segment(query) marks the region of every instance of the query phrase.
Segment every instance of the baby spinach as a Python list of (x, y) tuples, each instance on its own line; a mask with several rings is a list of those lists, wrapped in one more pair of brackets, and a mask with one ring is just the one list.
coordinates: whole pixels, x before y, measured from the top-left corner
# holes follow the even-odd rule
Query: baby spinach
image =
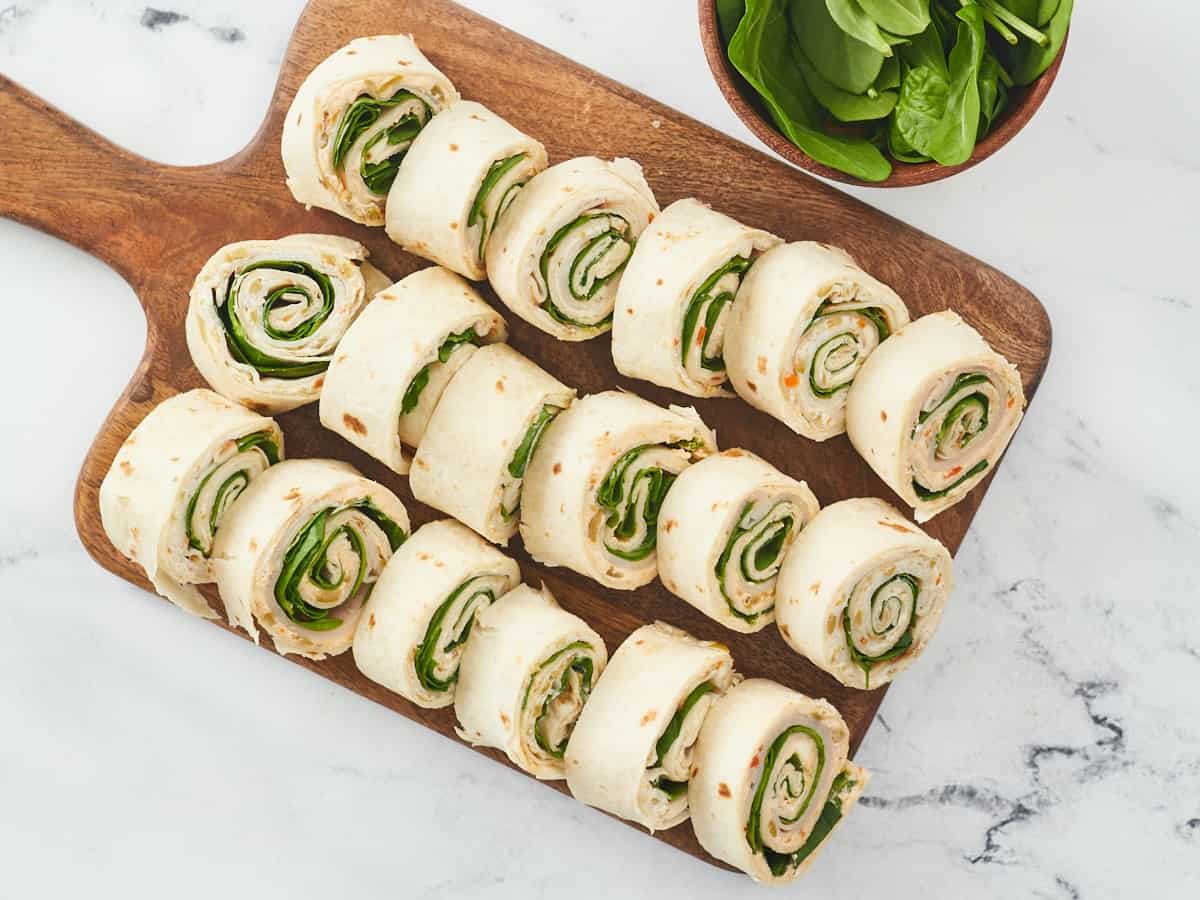
[(795, 60), (803, 75), (808, 87), (818, 102), (841, 122), (859, 122), (885, 118), (897, 104), (897, 91), (888, 89), (880, 90), (878, 81), (873, 97), (867, 94), (855, 94), (844, 91), (825, 79), (797, 46), (795, 50)]
[(884, 54), (841, 29), (832, 16), (825, 0), (790, 0), (790, 20), (792, 29), (805, 55), (825, 78), (841, 89), (853, 93), (863, 93), (873, 84), (882, 66)]
[(950, 85), (944, 113), (934, 133), (928, 154), (942, 165), (957, 165), (967, 161), (974, 149), (980, 121), (980, 96), (978, 78), (986, 41), (982, 9), (976, 4), (969, 4), (958, 10), (957, 17), (960, 21), (957, 40), (949, 58)]
[(862, 8), (879, 27), (895, 35), (911, 35), (923, 31), (930, 21), (930, 0), (857, 0)]
[(825, 0), (828, 12), (833, 20), (845, 33), (870, 46), (887, 57), (892, 55), (891, 44), (881, 31), (879, 25), (867, 14), (856, 0)]
[(759, 94), (768, 115), (783, 135), (818, 162), (864, 180), (882, 180), (892, 172), (887, 155), (902, 162), (959, 165), (969, 160), (979, 139), (994, 128), (1008, 101), (1010, 87), (1032, 83), (1051, 65), (1064, 44), (1074, 0), (713, 0), (729, 61)]
[(891, 174), (891, 166), (878, 148), (865, 139), (823, 132), (820, 108), (808, 89), (792, 58), (786, 0), (746, 0), (746, 10), (728, 47), (729, 60), (763, 98), (771, 118), (789, 140), (818, 162), (867, 181), (881, 181)]

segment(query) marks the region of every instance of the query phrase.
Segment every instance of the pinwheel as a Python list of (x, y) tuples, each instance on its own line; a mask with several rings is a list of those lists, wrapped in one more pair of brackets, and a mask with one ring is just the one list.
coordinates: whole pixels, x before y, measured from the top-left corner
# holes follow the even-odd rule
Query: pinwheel
[(790, 547), (820, 506), (806, 483), (792, 479), (749, 451), (732, 449), (694, 464), (679, 475), (662, 505), (658, 520), (658, 564), (660, 577), (667, 589), (711, 618), (733, 630), (745, 633), (759, 631), (774, 620), (776, 577)]
[(610, 391), (584, 397), (556, 417), (542, 437), (540, 446), (527, 469), (522, 495), (520, 532), (526, 549), (539, 562), (568, 567), (609, 587), (631, 590), (652, 581), (657, 571), (656, 550), (658, 512), (675, 479), (691, 462), (715, 452), (715, 438), (692, 408), (672, 407), (666, 410), (632, 394)]
[(561, 162), (534, 177), (517, 196), (489, 239), (486, 261), (488, 276), (499, 297), (515, 313), (543, 331), (563, 340), (586, 340), (611, 329), (614, 303), (621, 277), (640, 234), (658, 212), (658, 206), (638, 164), (629, 158), (607, 162), (591, 156)]
[(519, 585), (479, 614), (461, 661), (454, 707), (460, 726), (459, 735), (472, 744), (502, 749), (513, 763), (541, 780), (562, 779), (565, 773), (563, 757), (574, 726), (608, 660), (604, 640), (581, 619), (561, 609), (548, 590)]
[(651, 831), (669, 829), (688, 818), (688, 786), (693, 767), (694, 744), (712, 703), (732, 684), (734, 662), (725, 646), (696, 639), (675, 627), (659, 622), (634, 630), (616, 651), (583, 711), (567, 746), (565, 761), (569, 788), (577, 800), (646, 826)]
[(489, 540), (504, 545), (517, 529), (525, 474), (547, 428), (554, 418), (572, 403), (575, 392), (507, 345), (495, 344), (478, 349), (447, 386), (427, 425), (408, 477), (415, 498), (459, 519)]
[(933, 636), (953, 586), (952, 560), (947, 549), (882, 500), (866, 498), (841, 501), (823, 509), (802, 533), (788, 555), (778, 578), (776, 621), (787, 643), (847, 686), (868, 689), (888, 683), (918, 657)]
[(993, 350), (974, 329), (953, 312), (947, 311), (918, 318), (879, 347), (861, 368), (847, 399), (847, 432), (853, 446), (883, 480), (914, 509), (917, 522), (923, 522), (963, 499), (994, 467), (1022, 419), (1025, 399), (1018, 369)]
[(847, 392), (862, 364), (880, 343), (910, 321), (907, 309), (896, 293), (858, 267), (848, 253), (813, 241), (778, 246), (764, 253), (746, 275), (730, 314), (725, 340), (725, 360), (732, 387), (748, 403), (782, 421), (795, 432), (814, 440), (823, 441), (844, 431)]
[(362, 476), (348, 464), (328, 460), (308, 459), (284, 461), (263, 473), (230, 512), (217, 535), (213, 550), (214, 574), (231, 623), (246, 630), (257, 643), (260, 638), (256, 622), (272, 637), (276, 650), (318, 660), (348, 650), (365, 601), (391, 555), (405, 540), (410, 526), (404, 505), (386, 488)]
[(327, 372), (319, 406), (321, 423), (399, 473), (408, 472), (409, 458), (402, 445), (417, 446), (446, 385), (481, 343), (503, 341), (508, 334), (504, 320), (484, 302), (471, 285), (447, 269), (431, 267), (416, 272), (377, 294), (346, 333)]
[(383, 225), (384, 203), (400, 164), (416, 136), (434, 115), (459, 99), (451, 82), (423, 55), (410, 37), (402, 35), (380, 35), (355, 39), (319, 64), (303, 81), (284, 119), (281, 146), (288, 186), (296, 200), (310, 207), (322, 207), (365, 225)]
[(215, 581), (212, 558), (213, 540), (232, 507), (251, 482), (283, 457), (283, 435), (274, 420), (255, 414), (207, 389), (196, 389), (170, 398), (157, 405), (130, 434), (117, 453), (99, 491), (100, 513), (105, 530), (116, 549), (141, 566), (157, 592), (187, 611), (208, 618), (217, 616), (195, 585)]

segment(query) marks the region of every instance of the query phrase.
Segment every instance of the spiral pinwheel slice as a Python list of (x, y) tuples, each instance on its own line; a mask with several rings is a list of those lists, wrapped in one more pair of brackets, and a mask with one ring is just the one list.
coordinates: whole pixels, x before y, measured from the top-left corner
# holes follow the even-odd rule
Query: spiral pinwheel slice
[(318, 660), (349, 649), (365, 602), (390, 556), (407, 538), (409, 523), (405, 508), (390, 490), (362, 476), (348, 464), (329, 460), (307, 459), (281, 462), (257, 478), (223, 522), (213, 549), (214, 573), (231, 623), (246, 630), (257, 644), (259, 637), (256, 621), (272, 638), (277, 651)]
[(702, 725), (695, 750), (689, 794), (693, 828), (702, 847), (713, 856), (744, 871), (760, 883), (786, 883), (801, 874), (860, 797), (870, 775), (848, 760), (849, 732), (839, 712), (826, 701), (811, 698), (766, 679), (749, 679), (733, 687), (716, 702)]
[(572, 403), (576, 393), (506, 344), (495, 344), (478, 349), (446, 387), (421, 440), (408, 478), (415, 498), (458, 519), (489, 540), (504, 545), (517, 529), (523, 484), (527, 468), (551, 421)]
[(392, 240), (410, 252), (436, 262), (474, 281), (485, 278), (484, 256), (491, 235), (526, 182), (548, 165), (544, 147), (480, 104), (462, 100), (432, 119), (412, 144), (387, 197), (386, 230)]
[(1021, 420), (1026, 399), (1018, 369), (989, 347), (980, 334), (952, 311), (923, 316), (903, 328), (868, 357), (849, 392), (847, 403), (847, 432), (852, 444), (879, 476), (914, 509), (917, 522), (924, 522), (963, 499), (995, 467)]
[(500, 748), (514, 764), (543, 781), (565, 778), (564, 754), (575, 724), (606, 664), (607, 652), (603, 639), (581, 619), (561, 609), (549, 591), (521, 584), (477, 615), (471, 638), (462, 657), (454, 703), (461, 737), (474, 745)]
[(631, 590), (650, 582), (657, 572), (656, 549), (658, 512), (676, 477), (693, 461), (716, 451), (715, 438), (693, 409), (673, 406), (666, 410), (632, 394), (611, 391), (583, 397), (550, 423), (526, 472), (522, 494), (520, 532), (528, 553), (545, 564), (566, 566), (609, 587)]
[(461, 524), (448, 519), (426, 523), (391, 557), (371, 592), (353, 639), (353, 656), (358, 669), (369, 678), (424, 708), (440, 708), (453, 704), (462, 653), (480, 612), (521, 582), (518, 565)]
[(217, 616), (195, 585), (215, 581), (211, 558), (214, 537), (248, 484), (283, 457), (283, 435), (274, 420), (255, 414), (207, 389), (196, 389), (162, 401), (135, 427), (117, 453), (99, 491), (100, 514), (107, 536), (121, 553), (142, 567), (157, 592), (183, 609), (206, 618)]
[(383, 225), (385, 200), (400, 164), (416, 136), (433, 116), (459, 99), (453, 84), (422, 54), (409, 35), (380, 35), (355, 39), (319, 64), (302, 83), (283, 122), (281, 149), (289, 188), (298, 202), (327, 209), (365, 225)]
[(909, 322), (908, 310), (894, 291), (859, 268), (844, 250), (811, 241), (778, 246), (764, 253), (744, 279), (731, 313), (725, 343), (725, 358), (732, 387), (748, 403), (782, 421), (795, 432), (821, 442), (844, 431), (847, 391), (865, 360), (883, 340)]
[(481, 344), (504, 340), (508, 334), (505, 322), (466, 281), (446, 269), (431, 267), (416, 272), (377, 294), (346, 333), (327, 372), (319, 406), (321, 423), (401, 475), (409, 470), (409, 458), (402, 445), (416, 446), (421, 440), (432, 413), (449, 381)]
[(730, 396), (723, 355), (729, 312), (742, 280), (759, 254), (778, 244), (780, 239), (766, 232), (747, 227), (693, 199), (682, 199), (668, 206), (642, 234), (618, 287), (613, 323), (612, 354), (619, 372), (697, 397)]
[(568, 785), (575, 799), (647, 827), (651, 832), (673, 827), (688, 818), (688, 784), (691, 777), (694, 744), (711, 705), (729, 687), (734, 676), (732, 656), (723, 645), (696, 639), (675, 627), (659, 622), (637, 629), (619, 646), (581, 715), (568, 744), (565, 760)]
[(942, 544), (911, 523), (889, 504), (873, 498), (843, 500), (822, 510), (799, 537), (786, 559), (778, 579), (776, 621), (787, 644), (848, 687), (871, 689), (890, 682), (922, 653), (936, 630), (954, 584), (951, 556)]
[(186, 342), (195, 365), (214, 390), (232, 400), (262, 413), (283, 412), (316, 400), (337, 344), (370, 296), (388, 283), (388, 279), (364, 261), (368, 253), (362, 245), (346, 238), (324, 235), (294, 235), (276, 240), (239, 242), (223, 247), (209, 259), (193, 281), (186, 321)]
[(486, 258), (488, 277), (499, 297), (512, 311), (538, 328), (562, 340), (585, 340), (609, 330), (619, 281), (640, 234), (658, 212), (658, 206), (637, 162), (623, 158), (607, 162), (591, 156), (561, 162), (534, 177), (519, 194), (489, 240)]
[(745, 633), (759, 631), (775, 619), (776, 576), (793, 542), (819, 509), (818, 501), (806, 484), (791, 478), (747, 450), (731, 449), (696, 463), (680, 474), (663, 504), (658, 519), (658, 573), (666, 588), (712, 619), (733, 630)]

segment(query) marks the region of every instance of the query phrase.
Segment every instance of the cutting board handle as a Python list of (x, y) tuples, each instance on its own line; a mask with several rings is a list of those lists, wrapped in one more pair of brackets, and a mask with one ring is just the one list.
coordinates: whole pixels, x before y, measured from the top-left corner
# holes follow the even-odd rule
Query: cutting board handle
[(161, 174), (172, 169), (126, 152), (6, 77), (0, 77), (0, 214), (54, 235), (104, 260), (132, 283), (137, 283), (136, 259), (146, 259), (145, 235), (155, 227), (147, 218), (150, 201), (162, 193)]

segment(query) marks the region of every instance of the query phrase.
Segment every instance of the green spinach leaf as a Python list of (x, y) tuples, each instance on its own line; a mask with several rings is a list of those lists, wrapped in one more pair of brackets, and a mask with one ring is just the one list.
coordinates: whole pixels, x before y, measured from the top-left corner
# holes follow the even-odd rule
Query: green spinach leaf
[(875, 21), (864, 12), (857, 0), (825, 0), (829, 15), (843, 32), (875, 49), (886, 57), (892, 56), (891, 44), (881, 32)]
[(873, 97), (867, 94), (852, 94), (842, 90), (825, 79), (805, 56), (799, 47), (794, 47), (795, 60), (803, 75), (808, 87), (817, 101), (837, 119), (844, 122), (855, 122), (882, 119), (889, 115), (896, 104), (899, 94), (894, 90), (876, 90)]
[(795, 36), (806, 56), (824, 77), (842, 90), (857, 94), (864, 93), (875, 81), (882, 66), (884, 54), (843, 31), (834, 20), (824, 0), (790, 0), (790, 23)]
[(945, 112), (930, 144), (929, 155), (943, 165), (958, 165), (969, 159), (975, 145), (980, 123), (980, 96), (978, 78), (986, 42), (983, 14), (979, 6), (972, 3), (958, 10), (959, 27), (957, 40), (949, 58), (950, 83)]
[(922, 32), (930, 24), (930, 0), (857, 0), (862, 8), (880, 27), (893, 34), (900, 35), (910, 35)]
[(719, 30), (723, 42), (727, 47), (738, 25), (745, 14), (746, 8), (745, 0), (716, 0), (716, 13)]

